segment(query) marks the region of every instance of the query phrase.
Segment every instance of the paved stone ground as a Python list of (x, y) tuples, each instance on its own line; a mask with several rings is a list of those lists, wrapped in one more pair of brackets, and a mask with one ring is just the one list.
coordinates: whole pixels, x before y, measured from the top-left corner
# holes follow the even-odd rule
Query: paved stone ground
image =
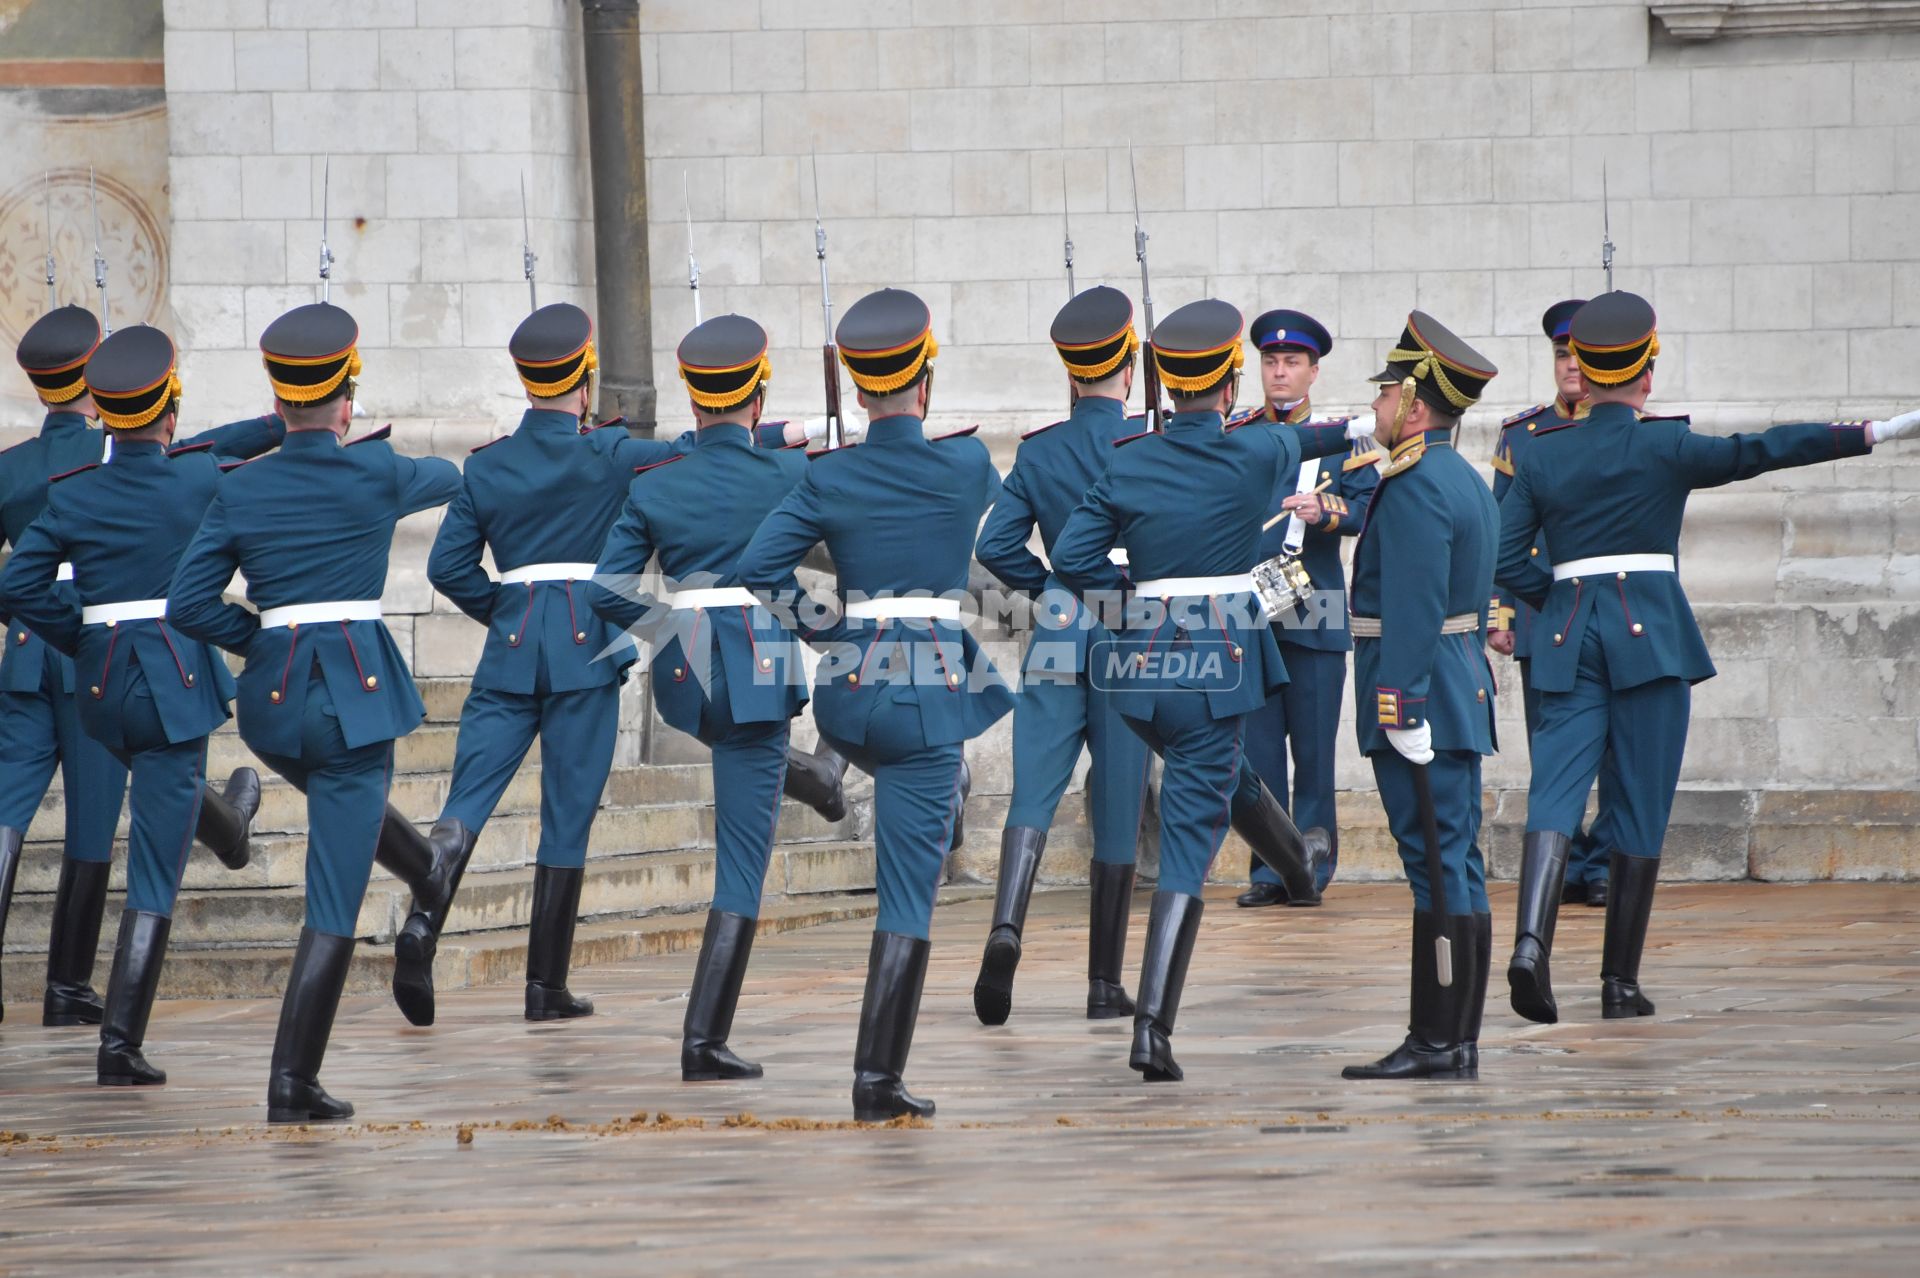
[[(1910, 1273), (1920, 1222), (1920, 885), (1710, 886), (1663, 891), (1644, 974), (1662, 1015), (1632, 1024), (1596, 1020), (1600, 912), (1570, 909), (1560, 929), (1561, 1026), (1531, 1027), (1506, 1010), (1497, 964), (1480, 1084), (1364, 1085), (1341, 1082), (1337, 1069), (1397, 1042), (1403, 1021), (1404, 888), (1336, 889), (1323, 910), (1243, 912), (1212, 899), (1175, 1041), (1189, 1081), (1150, 1088), (1125, 1068), (1126, 1026), (1080, 1019), (1085, 936), (1081, 892), (1036, 897), (1014, 1021), (993, 1031), (974, 1023), (968, 996), (988, 903), (976, 898), (944, 906), (909, 1082), (941, 1105), (931, 1130), (847, 1129), (849, 1066), (869, 923), (850, 921), (768, 939), (759, 947), (733, 1040), (770, 1074), (756, 1085), (680, 1085), (676, 1047), (691, 954), (649, 958), (580, 973), (575, 988), (598, 994), (600, 1015), (567, 1025), (525, 1025), (516, 986), (453, 992), (433, 1030), (408, 1029), (385, 1000), (355, 996), (345, 1004), (324, 1079), (361, 1111), (350, 1128), (266, 1129), (261, 1097), (276, 1008), (260, 1001), (163, 1003), (149, 1037), (174, 1084), (135, 1093), (91, 1086), (92, 1034), (45, 1030), (17, 1003), (0, 1029), (0, 1272), (110, 1271), (281, 1272), (336, 1262), (355, 1271), (420, 1273), (1091, 1270), (1538, 1273)], [(1510, 920), (1510, 891), (1494, 901), (1501, 933)]]

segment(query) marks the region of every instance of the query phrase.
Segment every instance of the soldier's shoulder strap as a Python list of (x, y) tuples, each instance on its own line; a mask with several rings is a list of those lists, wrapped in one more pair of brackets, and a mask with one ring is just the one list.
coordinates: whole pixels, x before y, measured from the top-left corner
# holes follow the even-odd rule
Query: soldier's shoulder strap
[(1036, 428), (1021, 435), (1022, 441), (1039, 436), (1061, 424), (1066, 419), (1061, 419)]
[(1416, 466), (1422, 459), (1427, 449), (1426, 440), (1422, 437), (1396, 447), (1380, 468), (1381, 479), (1385, 479), (1405, 472)]
[(980, 426), (977, 424), (931, 437), (934, 442), (952, 439), (973, 437), (980, 430)]
[(582, 424), (579, 429), (579, 435), (589, 435), (596, 431), (613, 427), (626, 427), (626, 418), (622, 415), (593, 424)]
[(344, 446), (350, 447), (372, 441), (383, 441), (388, 440), (392, 432), (392, 427), (390, 422), (375, 430), (350, 440), (345, 441)]
[(1153, 430), (1149, 429), (1138, 433), (1118, 438), (1112, 441), (1112, 446), (1118, 448), (1138, 440), (1146, 438), (1155, 434)]
[(1543, 404), (1538, 404), (1513, 415), (1503, 420), (1500, 424), (1502, 429), (1536, 418), (1547, 411), (1549, 405)]
[(858, 441), (841, 443), (837, 446), (810, 450), (805, 453), (809, 461), (819, 460), (839, 453), (843, 453), (858, 447)]
[(1387, 455), (1383, 450), (1376, 448), (1361, 451), (1356, 447), (1344, 461), (1342, 467), (1342, 472), (1347, 473), (1378, 465), (1386, 459)]
[(481, 452), (512, 437), (511, 435), (501, 435), (475, 446), (469, 450), (469, 455), (476, 454)]
[(265, 453), (249, 458), (219, 462), (219, 469), (223, 474), (251, 464), (271, 454)]
[(646, 473), (667, 466), (684, 459), (691, 454), (683, 453), (676, 453), (659, 461), (633, 468), (636, 475)]
[(165, 452), (168, 457), (173, 457), (209, 451), (215, 447), (215, 441), (208, 440), (199, 442), (182, 444), (167, 448)]
[(91, 462), (76, 468), (49, 477), (48, 483), (53, 484), (99, 468), (103, 464), (99, 462)]
[(1637, 419), (1642, 422), (1667, 421), (1677, 422), (1686, 425), (1690, 425), (1690, 414), (1643, 414)]

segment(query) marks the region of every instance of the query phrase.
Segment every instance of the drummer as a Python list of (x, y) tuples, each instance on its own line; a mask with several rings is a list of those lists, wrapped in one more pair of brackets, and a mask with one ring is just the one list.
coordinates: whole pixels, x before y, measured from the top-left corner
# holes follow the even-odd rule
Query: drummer
[[(1262, 562), (1281, 555), (1296, 556), (1310, 581), (1308, 597), (1271, 622), (1290, 681), (1246, 718), (1247, 760), (1301, 829), (1318, 866), (1317, 888), (1324, 891), (1334, 872), (1338, 850), (1335, 798), (1335, 750), (1352, 641), (1348, 629), (1341, 546), (1359, 532), (1379, 478), (1375, 465), (1382, 455), (1370, 437), (1360, 436), (1346, 455), (1307, 459), (1279, 481), (1269, 509), (1286, 515), (1263, 533), (1259, 550)], [(1315, 417), (1310, 399), (1322, 358), (1332, 350), (1332, 338), (1323, 324), (1302, 311), (1281, 309), (1260, 314), (1248, 331), (1259, 356), (1263, 404), (1250, 418), (1298, 426), (1348, 424), (1350, 419)], [(1290, 896), (1275, 871), (1253, 856), (1250, 889), (1236, 900), (1247, 908), (1288, 904)]]

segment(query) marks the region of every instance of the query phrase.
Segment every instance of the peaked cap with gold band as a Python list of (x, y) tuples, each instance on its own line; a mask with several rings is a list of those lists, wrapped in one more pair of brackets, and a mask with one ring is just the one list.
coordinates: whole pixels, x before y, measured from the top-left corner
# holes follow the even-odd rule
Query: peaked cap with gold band
[(931, 330), (931, 313), (925, 302), (910, 291), (888, 288), (867, 295), (848, 308), (837, 327), (835, 336), (839, 355), (857, 387), (870, 395), (891, 395), (914, 385), (930, 366), (939, 349)]
[(351, 380), (360, 374), (361, 363), (357, 347), (358, 325), (347, 311), (325, 302), (299, 306), (277, 318), (267, 327), (260, 340), (264, 366), (276, 398), (299, 407), (321, 403), (351, 391)]
[(748, 402), (771, 377), (767, 334), (758, 323), (741, 315), (727, 314), (707, 320), (690, 331), (679, 345), (677, 356), (680, 377), (686, 383), (695, 406), (713, 412), (726, 412)]
[(1573, 317), (1586, 303), (1585, 299), (1567, 299), (1555, 303), (1548, 307), (1542, 316), (1542, 327), (1546, 336), (1555, 343), (1567, 341)]
[(592, 321), (585, 311), (571, 303), (553, 303), (535, 310), (520, 323), (509, 342), (509, 351), (524, 388), (537, 398), (553, 398), (568, 393), (599, 366), (592, 338)]
[(86, 389), (92, 394), (101, 419), (108, 427), (119, 430), (136, 430), (151, 424), (176, 404), (182, 388), (175, 372), (175, 346), (163, 331), (147, 325), (133, 325), (117, 331), (102, 341), (85, 366)]
[(1410, 405), (1406, 396), (1417, 396), (1443, 412), (1456, 416), (1476, 403), (1498, 370), (1491, 362), (1431, 316), (1416, 310), (1410, 314), (1398, 345), (1388, 352), (1385, 368), (1368, 380), (1382, 384), (1400, 383), (1403, 389), (1402, 414)]
[(42, 399), (51, 404), (65, 404), (85, 393), (84, 366), (101, 341), (101, 327), (96, 317), (85, 308), (69, 305), (56, 308), (34, 322), (22, 337), (16, 352), (17, 360)]
[(1125, 292), (1103, 285), (1077, 292), (1057, 313), (1049, 334), (1067, 371), (1077, 382), (1092, 383), (1107, 379), (1124, 366), (1137, 347), (1138, 340), (1133, 323), (1133, 305)]
[(1654, 308), (1642, 297), (1628, 292), (1614, 290), (1590, 301), (1574, 316), (1570, 334), (1570, 344), (1583, 374), (1592, 382), (1608, 386), (1624, 384), (1639, 376), (1660, 351)]
[(1179, 307), (1156, 325), (1150, 341), (1161, 381), (1172, 391), (1192, 397), (1212, 390), (1241, 369), (1245, 360), (1242, 343), (1243, 317), (1238, 309), (1218, 299), (1203, 299)]

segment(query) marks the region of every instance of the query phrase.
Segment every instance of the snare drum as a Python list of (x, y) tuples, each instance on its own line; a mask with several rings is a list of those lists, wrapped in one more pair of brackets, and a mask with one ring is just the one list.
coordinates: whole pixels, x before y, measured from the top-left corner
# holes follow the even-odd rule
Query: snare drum
[(1310, 575), (1298, 555), (1284, 553), (1257, 564), (1252, 571), (1255, 591), (1267, 620), (1271, 622), (1277, 620), (1305, 601), (1314, 588)]

